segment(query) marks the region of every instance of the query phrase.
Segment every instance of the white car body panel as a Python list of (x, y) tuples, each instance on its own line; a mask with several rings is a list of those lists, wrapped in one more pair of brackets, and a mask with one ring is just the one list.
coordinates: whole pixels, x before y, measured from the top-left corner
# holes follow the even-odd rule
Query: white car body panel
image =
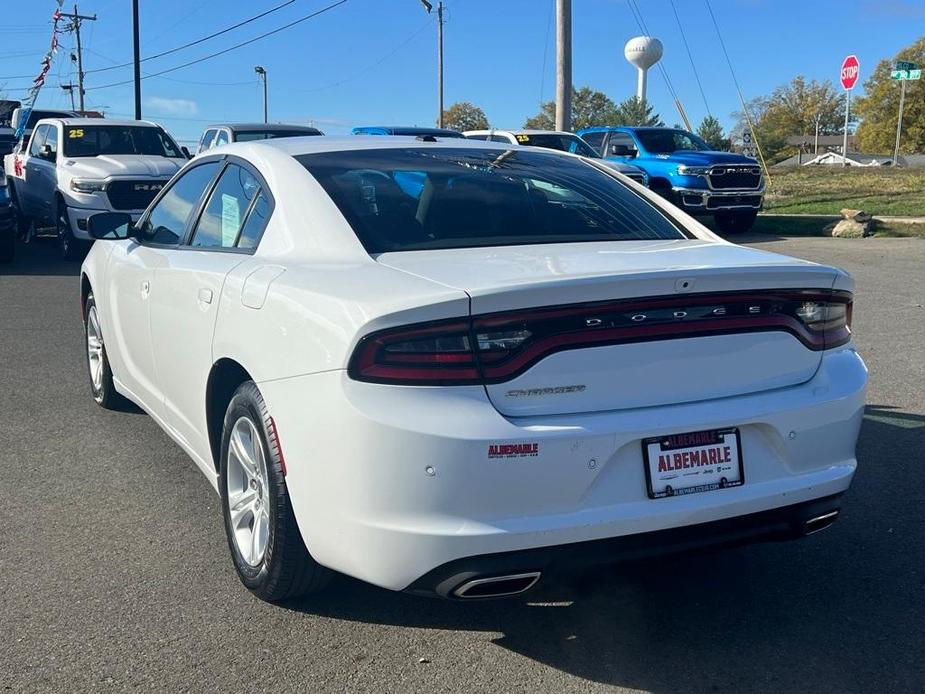
[[(696, 237), (692, 240), (564, 244), (385, 253), (371, 258), (329, 196), (291, 155), (314, 152), (427, 146), (411, 138), (308, 138), (233, 145), (198, 157), (238, 156), (260, 170), (277, 203), (254, 254), (145, 247), (134, 241), (96, 242), (81, 271), (95, 293), (117, 388), (148, 411), (218, 487), (206, 420), (206, 385), (212, 366), (227, 359), (240, 365), (257, 384), (276, 423), (288, 467), (287, 485), (302, 536), (313, 557), (325, 566), (387, 588), (402, 589), (443, 563), (466, 557), (629, 535), (754, 513), (845, 492), (856, 468), (854, 448), (863, 413), (867, 371), (850, 343), (825, 351), (809, 351), (787, 334), (769, 332), (577, 350), (549, 355), (519, 377), (525, 385), (578, 379), (591, 387), (577, 400), (550, 397), (507, 402), (504, 394), (519, 383), (443, 387), (383, 385), (352, 380), (345, 369), (362, 337), (383, 328), (498, 311), (618, 298), (771, 288), (853, 289), (851, 278), (836, 269), (729, 244), (648, 190), (637, 192)], [(746, 483), (740, 487), (657, 500), (646, 496), (640, 440), (644, 437), (738, 426), (746, 460)], [(487, 457), (490, 444), (537, 443), (536, 456), (498, 460)], [(438, 146), (504, 149), (504, 145), (460, 140)], [(615, 359), (631, 368), (620, 377), (612, 367)]]

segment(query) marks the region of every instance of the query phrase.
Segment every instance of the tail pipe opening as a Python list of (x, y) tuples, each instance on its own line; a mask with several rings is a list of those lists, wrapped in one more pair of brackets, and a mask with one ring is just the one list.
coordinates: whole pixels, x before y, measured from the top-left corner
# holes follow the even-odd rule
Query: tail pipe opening
[(494, 598), (514, 595), (525, 592), (534, 586), (541, 577), (541, 572), (536, 571), (490, 577), (470, 579), (464, 582), (451, 592), (454, 597), (463, 599)]
[(810, 535), (825, 529), (832, 525), (840, 514), (839, 510), (834, 510), (827, 513), (811, 518), (804, 523), (803, 530), (803, 535)]

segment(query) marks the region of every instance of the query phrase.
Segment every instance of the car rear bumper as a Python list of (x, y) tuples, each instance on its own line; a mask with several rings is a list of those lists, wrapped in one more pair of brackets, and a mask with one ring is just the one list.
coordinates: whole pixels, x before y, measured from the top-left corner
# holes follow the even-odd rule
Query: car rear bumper
[[(354, 382), (341, 370), (258, 383), (275, 421), (288, 465), (287, 483), (298, 524), (311, 554), (325, 566), (390, 589), (434, 589), (438, 582), (421, 578), (457, 560), (642, 535), (767, 512), (836, 496), (848, 489), (856, 468), (855, 446), (863, 414), (867, 375), (862, 359), (849, 347), (825, 353), (816, 375), (801, 385), (746, 395), (685, 404), (571, 415), (507, 418), (497, 413), (480, 386), (444, 388), (387, 386)], [(652, 500), (647, 496), (641, 440), (647, 437), (738, 426), (744, 458), (745, 484), (734, 488)], [(491, 446), (520, 443), (522, 455), (496, 457)]]
[(704, 523), (604, 539), (547, 547), (461, 558), (437, 567), (415, 581), (405, 591), (417, 594), (457, 599), (466, 597), (459, 589), (474, 581), (510, 576), (531, 575), (537, 578), (566, 575), (575, 571), (669, 556), (738, 546), (751, 543), (793, 540), (815, 533), (834, 523), (840, 512), (842, 494), (831, 496), (751, 514)]

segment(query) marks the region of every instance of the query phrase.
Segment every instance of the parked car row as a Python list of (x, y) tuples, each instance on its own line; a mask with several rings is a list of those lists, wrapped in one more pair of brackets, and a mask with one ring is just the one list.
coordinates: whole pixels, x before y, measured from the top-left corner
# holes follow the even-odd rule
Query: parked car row
[[(89, 244), (87, 218), (97, 211), (128, 211), (135, 219), (190, 155), (159, 124), (147, 122), (86, 119), (71, 111), (34, 111), (29, 114), (25, 137), (4, 157), (4, 176), (18, 231), (28, 240), (41, 230), (53, 230), (65, 259), (81, 258)], [(762, 205), (764, 182), (758, 163), (739, 154), (711, 151), (708, 145), (690, 132), (667, 128), (594, 127), (574, 133), (537, 130), (481, 130), (462, 132), (438, 128), (383, 126), (353, 127), (353, 135), (379, 135), (439, 139), (468, 139), (559, 150), (592, 159), (653, 190), (692, 215), (713, 215), (720, 230), (731, 234), (749, 229)], [(319, 129), (301, 125), (253, 123), (224, 123), (207, 127), (199, 141), (197, 155), (226, 144), (259, 140), (324, 135)], [(3, 240), (11, 235), (0, 223), (1, 258), (12, 258), (12, 243)], [(18, 108), (12, 111), (11, 132), (25, 114)]]

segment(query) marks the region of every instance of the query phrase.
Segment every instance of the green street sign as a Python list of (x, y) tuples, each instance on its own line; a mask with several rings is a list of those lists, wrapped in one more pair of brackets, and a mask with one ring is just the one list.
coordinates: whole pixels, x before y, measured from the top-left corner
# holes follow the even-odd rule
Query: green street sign
[(894, 70), (901, 71), (905, 71), (916, 70), (918, 67), (918, 65), (912, 62), (904, 61), (897, 61), (894, 66)]
[(921, 69), (898, 69), (891, 71), (891, 79), (896, 80), (917, 80), (921, 79), (922, 71)]

